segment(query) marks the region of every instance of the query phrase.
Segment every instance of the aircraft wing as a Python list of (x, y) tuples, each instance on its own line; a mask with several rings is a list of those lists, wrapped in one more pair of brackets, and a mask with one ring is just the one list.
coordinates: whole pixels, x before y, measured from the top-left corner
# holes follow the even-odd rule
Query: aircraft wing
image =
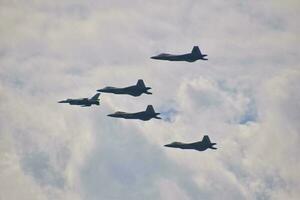
[(90, 107), (92, 105), (90, 104), (84, 104), (86, 105), (81, 105), (81, 107)]

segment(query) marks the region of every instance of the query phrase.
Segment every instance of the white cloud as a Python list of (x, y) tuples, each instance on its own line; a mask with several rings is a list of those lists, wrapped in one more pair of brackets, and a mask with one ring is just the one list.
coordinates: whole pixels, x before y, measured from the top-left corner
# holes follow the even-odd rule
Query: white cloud
[[(283, 4), (278, 1), (241, 2), (233, 0), (225, 3), (192, 1), (181, 2), (175, 1), (149, 2), (93, 1), (86, 3), (79, 1), (48, 2), (26, 1), (2, 1), (0, 8), (2, 23), (0, 44), (0, 112), (0, 155), (1, 179), (0, 190), (0, 199), (225, 199), (298, 199), (300, 195), (298, 147), (299, 139), (299, 78), (300, 74), (298, 48), (299, 44), (298, 3), (292, 0)], [(92, 96), (96, 90), (106, 85), (121, 86), (133, 84), (141, 77), (152, 89), (153, 95), (136, 98), (101, 94), (101, 106), (85, 109), (55, 103), (62, 98)], [(164, 51), (178, 53), (189, 51), (194, 44), (199, 44), (203, 52), (208, 54), (208, 62), (184, 63), (175, 63), (151, 60), (150, 56)], [(115, 110), (134, 111), (142, 110), (149, 104), (153, 104), (156, 110), (165, 114), (166, 121), (155, 120), (147, 122), (128, 121), (109, 118), (105, 116)], [(164, 144), (174, 141), (198, 141), (207, 133), (218, 146), (218, 151), (195, 152), (164, 148)]]

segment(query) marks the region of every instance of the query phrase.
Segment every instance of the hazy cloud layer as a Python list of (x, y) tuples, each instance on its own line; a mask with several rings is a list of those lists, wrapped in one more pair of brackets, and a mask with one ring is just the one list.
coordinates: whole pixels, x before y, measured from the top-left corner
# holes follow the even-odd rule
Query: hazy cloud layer
[[(282, 1), (277, 0), (260, 2), (231, 0), (226, 2), (212, 1), (129, 1), (68, 1), (57, 2), (49, 1), (0, 1), (1, 26), (0, 53), (0, 177), (0, 199), (70, 199), (74, 200), (89, 199), (216, 199), (300, 199), (299, 148), (300, 114), (299, 17), (299, 4), (296, 0)], [(134, 84), (141, 77), (152, 89), (153, 95), (136, 97), (102, 94), (100, 107), (84, 108), (59, 104), (60, 99), (92, 96), (96, 90), (105, 86), (124, 86)], [(191, 63), (173, 63), (148, 59), (154, 55), (162, 52), (183, 53), (191, 50), (193, 45), (198, 45), (210, 60)], [(116, 110), (137, 111), (145, 109), (151, 103), (157, 111), (162, 113), (164, 120), (153, 120), (146, 122), (121, 120), (105, 117)], [(198, 152), (164, 148), (164, 144), (174, 141), (191, 142), (201, 140), (204, 134), (208, 134), (217, 143), (218, 151)]]

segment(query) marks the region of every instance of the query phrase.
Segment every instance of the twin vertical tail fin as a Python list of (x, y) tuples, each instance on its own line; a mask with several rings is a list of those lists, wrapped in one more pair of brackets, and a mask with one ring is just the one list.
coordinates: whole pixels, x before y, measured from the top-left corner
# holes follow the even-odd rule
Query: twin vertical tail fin
[(146, 109), (146, 112), (151, 113), (155, 113), (155, 111), (152, 105), (148, 105)]
[(191, 53), (195, 55), (202, 55), (202, 54), (198, 46), (194, 46)]
[(160, 119), (162, 118), (157, 116), (161, 113), (156, 113), (152, 105), (148, 105), (146, 109), (146, 112), (150, 114), (154, 114), (155, 115), (154, 118), (159, 119)]
[(208, 135), (205, 135), (203, 138), (202, 142), (207, 145), (210, 147), (208, 148), (215, 149), (213, 150), (218, 149), (212, 146), (216, 145), (216, 143), (211, 143), (211, 142)]
[(206, 144), (210, 144), (211, 142), (208, 135), (205, 135), (202, 140), (202, 142)]
[(194, 55), (199, 56), (200, 56), (200, 59), (205, 60), (206, 60), (208, 59), (204, 57), (208, 56), (206, 54), (202, 54), (198, 46), (194, 46), (191, 53)]
[(147, 91), (152, 88), (150, 87), (146, 87), (144, 81), (141, 79), (138, 80), (136, 86), (137, 84), (137, 87), (144, 89), (145, 89), (144, 93), (148, 94), (152, 94), (152, 93)]
[(141, 88), (145, 88), (146, 87), (144, 81), (141, 79), (138, 80), (136, 85)]

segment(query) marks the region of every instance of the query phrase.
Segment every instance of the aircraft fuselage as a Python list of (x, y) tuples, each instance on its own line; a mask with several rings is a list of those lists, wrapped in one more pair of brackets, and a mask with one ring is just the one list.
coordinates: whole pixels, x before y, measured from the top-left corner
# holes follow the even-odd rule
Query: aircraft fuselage
[(177, 142), (173, 142), (173, 143), (165, 145), (167, 147), (177, 148), (184, 149), (191, 149), (199, 151), (204, 151), (208, 149), (208, 148), (215, 149), (217, 148), (213, 147), (213, 145), (217, 144), (215, 143), (200, 142), (190, 143), (185, 143)]
[(59, 103), (69, 103), (71, 105), (79, 105), (90, 106), (94, 104), (95, 105), (99, 105), (99, 101), (95, 100), (83, 99), (66, 99), (68, 100), (59, 101)]
[(135, 96), (139, 96), (144, 93), (149, 94), (149, 92), (147, 92), (148, 88), (142, 88), (135, 86), (128, 86), (130, 87), (121, 88), (109, 87), (111, 88), (106, 88), (98, 90), (100, 92), (108, 93), (119, 94), (124, 94), (124, 95), (126, 94), (131, 95), (137, 97)]
[(150, 57), (153, 59), (163, 60), (174, 61), (180, 61), (195, 62), (195, 61), (200, 59), (203, 60), (208, 60), (204, 57), (206, 57), (206, 55), (195, 55), (191, 53), (187, 53), (189, 54), (178, 55), (166, 54), (159, 54), (161, 55)]
[(117, 118), (132, 119), (137, 119), (145, 121), (147, 121), (153, 118), (156, 118), (156, 114), (155, 113), (153, 114), (148, 113), (144, 111), (143, 112), (131, 113), (119, 113), (109, 114), (108, 116)]

